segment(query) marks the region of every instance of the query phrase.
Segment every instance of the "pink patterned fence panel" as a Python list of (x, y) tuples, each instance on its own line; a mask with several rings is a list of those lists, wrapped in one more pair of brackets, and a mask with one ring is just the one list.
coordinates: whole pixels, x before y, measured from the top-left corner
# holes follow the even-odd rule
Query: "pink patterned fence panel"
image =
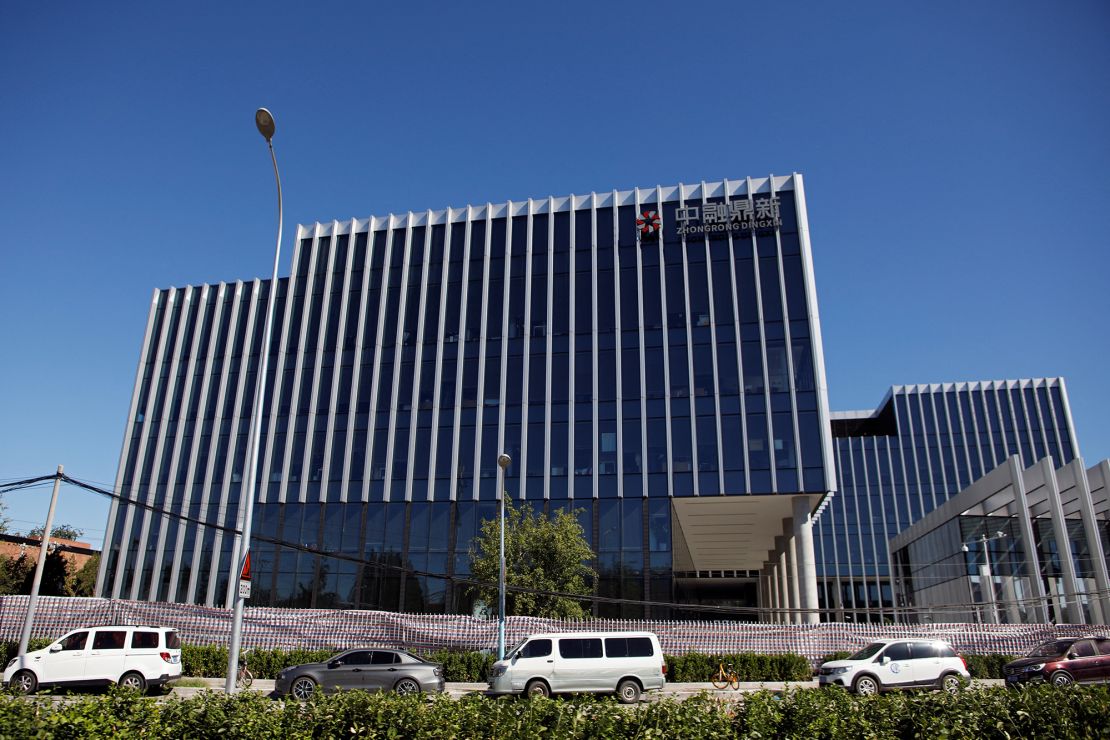
[[(1033, 624), (973, 624), (957, 623), (878, 625), (855, 623), (823, 623), (815, 625), (790, 625), (720, 621), (621, 620), (559, 620), (530, 617), (508, 617), (505, 638), (510, 645), (536, 632), (632, 630), (655, 632), (666, 654), (702, 653), (719, 654), (749, 652), (767, 654), (795, 653), (815, 662), (834, 651), (853, 651), (877, 638), (916, 637), (945, 639), (959, 652), (1020, 654), (1047, 638), (1110, 632), (1105, 626)], [(413, 614), (373, 611), (249, 607), (245, 610), (243, 644), (249, 648), (343, 648), (360, 645), (399, 646), (418, 651), (443, 649), (472, 650), (494, 648), (497, 640), (497, 621), (462, 615)], [(231, 612), (225, 609), (185, 604), (87, 598), (39, 597), (32, 633), (33, 637), (57, 637), (77, 627), (121, 623), (177, 627), (184, 641), (193, 644), (226, 644), (230, 638)], [(27, 596), (0, 596), (0, 640), (18, 640), (27, 608)]]

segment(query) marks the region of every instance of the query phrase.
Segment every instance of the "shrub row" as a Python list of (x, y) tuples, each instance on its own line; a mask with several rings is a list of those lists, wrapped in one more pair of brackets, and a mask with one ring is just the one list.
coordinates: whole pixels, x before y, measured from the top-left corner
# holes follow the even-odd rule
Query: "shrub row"
[[(706, 682), (722, 662), (731, 663), (742, 681), (789, 681), (808, 680), (813, 674), (805, 657), (793, 654), (767, 655), (751, 653), (724, 655), (689, 653), (681, 656), (665, 656), (668, 680), (674, 682)], [(283, 668), (304, 663), (322, 662), (339, 651), (335, 649), (309, 650), (258, 649), (249, 651), (246, 664), (257, 678), (274, 679)], [(484, 682), (494, 658), (490, 654), (478, 652), (439, 650), (421, 656), (444, 665), (446, 680), (450, 682)], [(182, 645), (183, 675), (202, 677), (226, 675), (228, 655), (226, 646)], [(1003, 665), (1015, 657), (1008, 655), (964, 655), (973, 678), (1003, 678)], [(0, 642), (0, 667), (17, 654), (17, 642)], [(30, 641), (30, 649), (35, 650), (47, 646), (51, 640), (36, 638)], [(826, 655), (821, 662), (848, 657), (848, 652)]]
[(708, 682), (711, 676), (718, 671), (720, 664), (730, 664), (739, 677), (740, 681), (748, 682), (769, 681), (798, 681), (809, 680), (812, 676), (812, 670), (808, 660), (802, 656), (794, 654), (769, 655), (749, 653), (718, 655), (709, 655), (698, 653), (688, 653), (680, 656), (666, 656), (668, 680), (674, 682)]
[(1110, 715), (1110, 688), (1104, 686), (1055, 688), (1042, 686), (1019, 692), (1000, 688), (965, 692), (954, 697), (942, 692), (858, 697), (839, 690), (790, 692), (780, 697), (762, 691), (734, 703), (705, 694), (681, 702), (669, 699), (624, 708), (611, 698), (537, 699), (491, 699), (471, 694), (459, 700), (351, 692), (315, 697), (307, 702), (271, 701), (256, 693), (205, 692), (187, 699), (173, 697), (160, 702), (118, 689), (106, 695), (82, 695), (64, 703), (0, 695), (0, 737), (72, 738), (101, 737), (269, 739), (339, 737), (472, 738), (700, 738), (814, 738), (859, 737), (906, 738), (938, 737), (984, 739), (1022, 737), (1086, 738), (1107, 735), (1106, 717)]
[(1017, 656), (1002, 654), (989, 654), (987, 655), (963, 655), (969, 671), (973, 678), (1004, 678), (1003, 669), (1006, 663), (1015, 660)]

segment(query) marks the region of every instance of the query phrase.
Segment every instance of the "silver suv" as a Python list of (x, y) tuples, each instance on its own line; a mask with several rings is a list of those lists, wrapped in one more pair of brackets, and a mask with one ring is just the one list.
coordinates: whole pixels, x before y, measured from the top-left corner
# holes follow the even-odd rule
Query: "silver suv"
[(818, 670), (818, 682), (821, 687), (840, 686), (864, 695), (874, 694), (885, 690), (919, 688), (944, 690), (950, 693), (958, 693), (971, 678), (964, 661), (945, 641), (923, 639), (892, 639), (873, 642), (847, 659), (825, 662)]

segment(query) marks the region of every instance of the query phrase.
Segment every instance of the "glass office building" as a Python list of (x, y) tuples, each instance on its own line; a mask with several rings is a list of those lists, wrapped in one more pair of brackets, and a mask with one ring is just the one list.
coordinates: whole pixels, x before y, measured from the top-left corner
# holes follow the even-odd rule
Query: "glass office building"
[[(1063, 378), (893, 386), (875, 411), (833, 413), (832, 422), (839, 488), (818, 516), (814, 529), (822, 619), (880, 620), (893, 618), (901, 590), (892, 575), (889, 540), (1016, 454), (1022, 469), (1049, 457), (1056, 469), (1076, 459), (1078, 447)], [(1014, 540), (992, 543), (994, 557), (1022, 560)], [(963, 560), (964, 552), (946, 554)]]
[(198, 525), (199, 520), (233, 528), (244, 499), (243, 472), (268, 292), (276, 287), (274, 331), (263, 407), (259, 489), (251, 545), (255, 605), (367, 608), (421, 612), (468, 612), (474, 599), (458, 578), (467, 576), (469, 547), (482, 521), (496, 515), (501, 451), (513, 458), (503, 485), (511, 497), (547, 511), (574, 510), (597, 555), (597, 595), (618, 599), (594, 606), (599, 616), (695, 617), (696, 612), (645, 607), (640, 601), (757, 605), (760, 572), (775, 549), (774, 537), (809, 538), (809, 516), (834, 487), (834, 458), (802, 177), (791, 175), (473, 206), (299, 227), (289, 278), (156, 290), (150, 307), (116, 485), (124, 496), (186, 515), (182, 520), (118, 502), (111, 508), (98, 590), (104, 596), (223, 605), (229, 600), (232, 537), (225, 528)]

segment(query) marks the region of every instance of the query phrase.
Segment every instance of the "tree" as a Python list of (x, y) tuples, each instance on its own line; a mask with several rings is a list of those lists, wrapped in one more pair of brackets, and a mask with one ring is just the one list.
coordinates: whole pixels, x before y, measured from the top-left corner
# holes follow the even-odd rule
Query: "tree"
[(6, 505), (2, 497), (0, 497), (0, 534), (8, 533), (8, 529), (11, 520), (5, 516)]
[(33, 575), (34, 566), (31, 560), (25, 554), (17, 557), (0, 557), (0, 595), (8, 595), (24, 593), (23, 588), (24, 581), (28, 582)]
[[(33, 585), (35, 568), (35, 561), (25, 553), (15, 558), (0, 557), (0, 594), (30, 594)], [(48, 553), (44, 564), (39, 594), (51, 596), (72, 596), (70, 585), (70, 563), (61, 551), (55, 550)]]
[[(506, 500), (505, 548), (507, 585), (590, 596), (597, 573), (587, 564), (594, 559), (594, 554), (574, 513), (563, 510), (550, 519), (535, 511), (529, 503), (515, 508), (510, 500)], [(499, 556), (499, 522), (497, 517), (482, 522), (480, 533), (470, 548), (470, 565), (472, 577), (493, 585), (473, 587), (477, 596), (487, 604), (498, 604)], [(580, 618), (590, 615), (582, 601), (570, 597), (506, 590), (506, 614), (558, 618)]]
[[(60, 550), (54, 549), (48, 552), (44, 565), (39, 593), (43, 595), (54, 596), (72, 596), (69, 585), (71, 563)], [(31, 574), (25, 581), (24, 588), (21, 593), (30, 594), (33, 583), (33, 570)]]
[(94, 592), (101, 555), (99, 553), (89, 558), (81, 569), (72, 575), (70, 582), (70, 590), (73, 596), (92, 596)]
[[(84, 530), (68, 524), (58, 524), (53, 527), (51, 531), (51, 537), (72, 540), (77, 540), (83, 535)], [(28, 538), (41, 540), (44, 529), (42, 525), (30, 530), (27, 535)]]

